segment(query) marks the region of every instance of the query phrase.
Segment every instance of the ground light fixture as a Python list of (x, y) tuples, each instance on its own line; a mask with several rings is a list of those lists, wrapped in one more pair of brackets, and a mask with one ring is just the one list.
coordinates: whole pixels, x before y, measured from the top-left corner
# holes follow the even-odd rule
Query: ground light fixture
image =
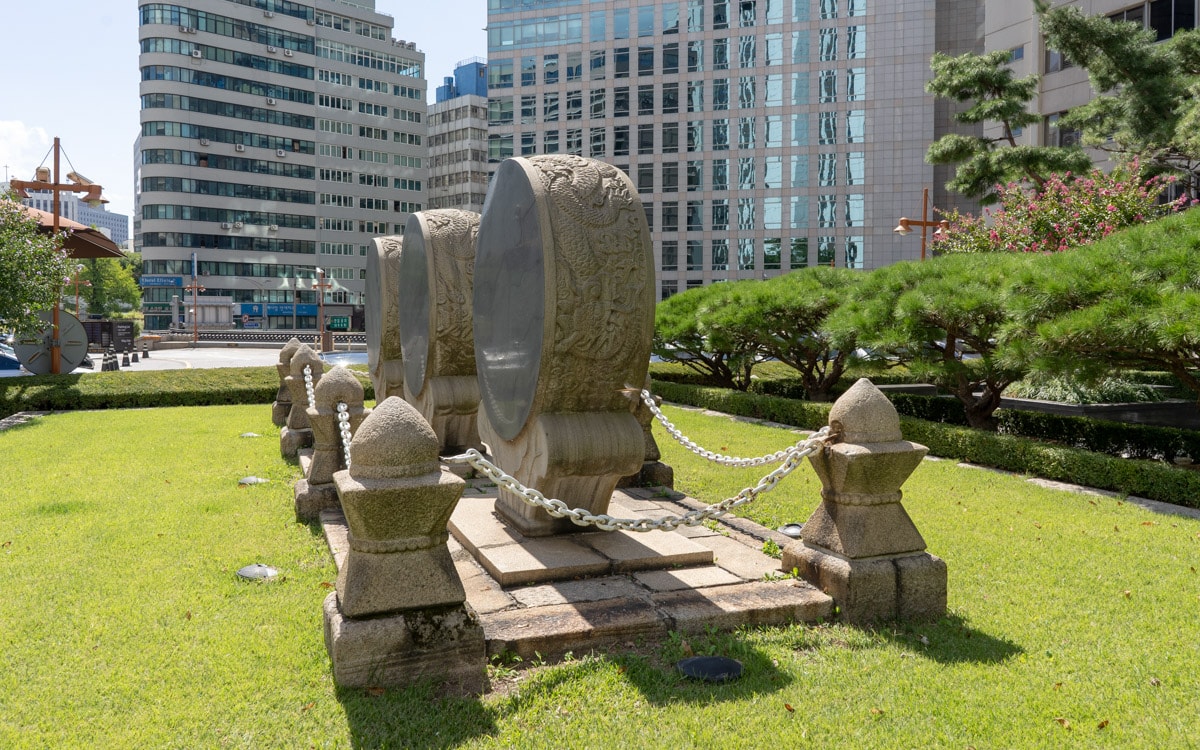
[(262, 563), (255, 563), (246, 566), (238, 570), (236, 574), (240, 579), (250, 581), (268, 581), (278, 576), (278, 570)]
[(707, 682), (726, 682), (735, 680), (741, 677), (743, 670), (742, 664), (738, 661), (729, 657), (711, 656), (695, 656), (679, 661), (676, 666), (681, 673), (690, 678)]

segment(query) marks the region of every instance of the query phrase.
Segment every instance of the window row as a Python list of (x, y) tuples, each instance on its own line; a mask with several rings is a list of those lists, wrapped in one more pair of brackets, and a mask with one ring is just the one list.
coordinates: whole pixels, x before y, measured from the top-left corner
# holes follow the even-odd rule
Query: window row
[[(864, 194), (827, 194), (815, 196), (800, 195), (689, 200), (684, 202), (645, 203), (647, 220), (653, 230), (662, 232), (747, 231), (759, 230), (852, 227), (864, 227)], [(817, 210), (815, 223), (810, 217), (810, 207), (815, 204)]]
[[(656, 124), (622, 125), (547, 130), (517, 134), (490, 133), (488, 161), (512, 156), (513, 143), (521, 143), (520, 155), (564, 152), (596, 158), (677, 153), (683, 150), (689, 153), (737, 149), (800, 147), (812, 145), (860, 144), (865, 141), (865, 110), (853, 110), (846, 112), (820, 112), (815, 115), (803, 114), (697, 120)], [(822, 174), (836, 175), (836, 165), (830, 165)], [(857, 179), (857, 172), (847, 168), (846, 179)], [(810, 135), (810, 124), (815, 120), (816, 139)]]
[[(771, 237), (765, 238), (747, 237), (715, 238), (711, 240), (662, 240), (659, 244), (659, 271), (663, 273), (745, 270), (794, 270), (817, 265), (860, 269), (864, 267), (863, 236), (846, 237), (820, 236), (812, 243), (809, 237)], [(689, 279), (689, 287), (702, 285)]]
[(141, 53), (164, 53), (175, 54), (191, 58), (199, 57), (206, 60), (234, 65), (251, 69), (310, 80), (314, 79), (314, 67), (292, 62), (285, 58), (280, 59), (273, 56), (266, 56), (205, 45), (179, 39), (161, 38), (148, 38), (141, 41)]
[(142, 68), (142, 81), (159, 80), (172, 81), (276, 99), (311, 105), (314, 101), (314, 91), (272, 84), (258, 80), (253, 80), (215, 74), (209, 72), (175, 66), (156, 65)]
[[(721, 39), (688, 41), (682, 49), (685, 72), (698, 72), (777, 66), (787, 63), (801, 64), (810, 62), (810, 31), (792, 31), (787, 34), (773, 33), (760, 37), (752, 35)], [(489, 66), (489, 90), (517, 86), (554, 85), (562, 81), (570, 82), (584, 80), (584, 52), (553, 52), (539, 56), (529, 55), (513, 59), (493, 60)], [(658, 46), (618, 47), (611, 50), (594, 50), (587, 53), (588, 79), (603, 80), (610, 75), (614, 78), (675, 74), (681, 72), (681, 43), (672, 42)], [(819, 29), (818, 34), (818, 60), (822, 62), (866, 59), (866, 40), (865, 25), (842, 28)]]
[(295, 178), (306, 180), (313, 179), (315, 172), (314, 167), (282, 161), (271, 161), (172, 149), (146, 149), (141, 152), (141, 164), (174, 164)]
[[(667, 114), (728, 111), (732, 108), (745, 109), (767, 107), (797, 106), (810, 104), (808, 74), (794, 72), (786, 97), (782, 75), (745, 76), (734, 79), (723, 78), (680, 83), (649, 84), (598, 89), (491, 97), (488, 104), (489, 126), (514, 123), (518, 114), (520, 124), (528, 124), (589, 119)], [(865, 69), (851, 69), (847, 74), (844, 102), (855, 103), (865, 100)], [(836, 70), (827, 75), (823, 71), (818, 78), (818, 103), (838, 103)]]

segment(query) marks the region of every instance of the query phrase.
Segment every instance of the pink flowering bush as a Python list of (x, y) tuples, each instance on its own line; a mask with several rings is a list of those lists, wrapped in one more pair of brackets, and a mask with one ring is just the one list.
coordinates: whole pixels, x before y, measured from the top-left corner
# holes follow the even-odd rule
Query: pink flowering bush
[(1168, 203), (1159, 203), (1158, 198), (1175, 177), (1159, 176), (1141, 181), (1135, 161), (1127, 167), (1118, 167), (1110, 175), (1094, 169), (1088, 176), (1073, 177), (1070, 173), (1050, 176), (1041, 187), (1030, 191), (1016, 182), (997, 187), (1001, 208), (978, 217), (956, 211), (942, 213), (950, 223), (950, 231), (935, 237), (934, 251), (940, 254), (1007, 251), (1014, 252), (1058, 252), (1097, 241), (1122, 228), (1150, 222), (1187, 206), (1186, 196)]

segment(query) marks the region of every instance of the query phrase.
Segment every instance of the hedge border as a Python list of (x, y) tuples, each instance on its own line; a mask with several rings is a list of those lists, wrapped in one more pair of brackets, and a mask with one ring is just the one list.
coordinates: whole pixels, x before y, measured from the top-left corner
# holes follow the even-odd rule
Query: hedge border
[[(902, 431), (907, 439), (926, 445), (933, 455), (1058, 481), (1062, 481), (1187, 507), (1200, 508), (1200, 473), (1176, 468), (1152, 461), (1122, 459), (1090, 451), (1042, 442), (1032, 439), (901, 416)], [(816, 429), (826, 424), (831, 405), (655, 380), (651, 382), (655, 394), (669, 401), (746, 417), (758, 418), (807, 429)]]

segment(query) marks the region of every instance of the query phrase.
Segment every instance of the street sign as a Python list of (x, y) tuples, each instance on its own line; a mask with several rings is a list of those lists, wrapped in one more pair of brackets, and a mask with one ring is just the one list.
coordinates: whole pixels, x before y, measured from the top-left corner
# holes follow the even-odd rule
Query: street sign
[(249, 321), (242, 324), (245, 329), (260, 329), (260, 321)]
[(331, 330), (347, 331), (349, 329), (350, 321), (350, 316), (330, 316), (328, 319), (328, 329)]

